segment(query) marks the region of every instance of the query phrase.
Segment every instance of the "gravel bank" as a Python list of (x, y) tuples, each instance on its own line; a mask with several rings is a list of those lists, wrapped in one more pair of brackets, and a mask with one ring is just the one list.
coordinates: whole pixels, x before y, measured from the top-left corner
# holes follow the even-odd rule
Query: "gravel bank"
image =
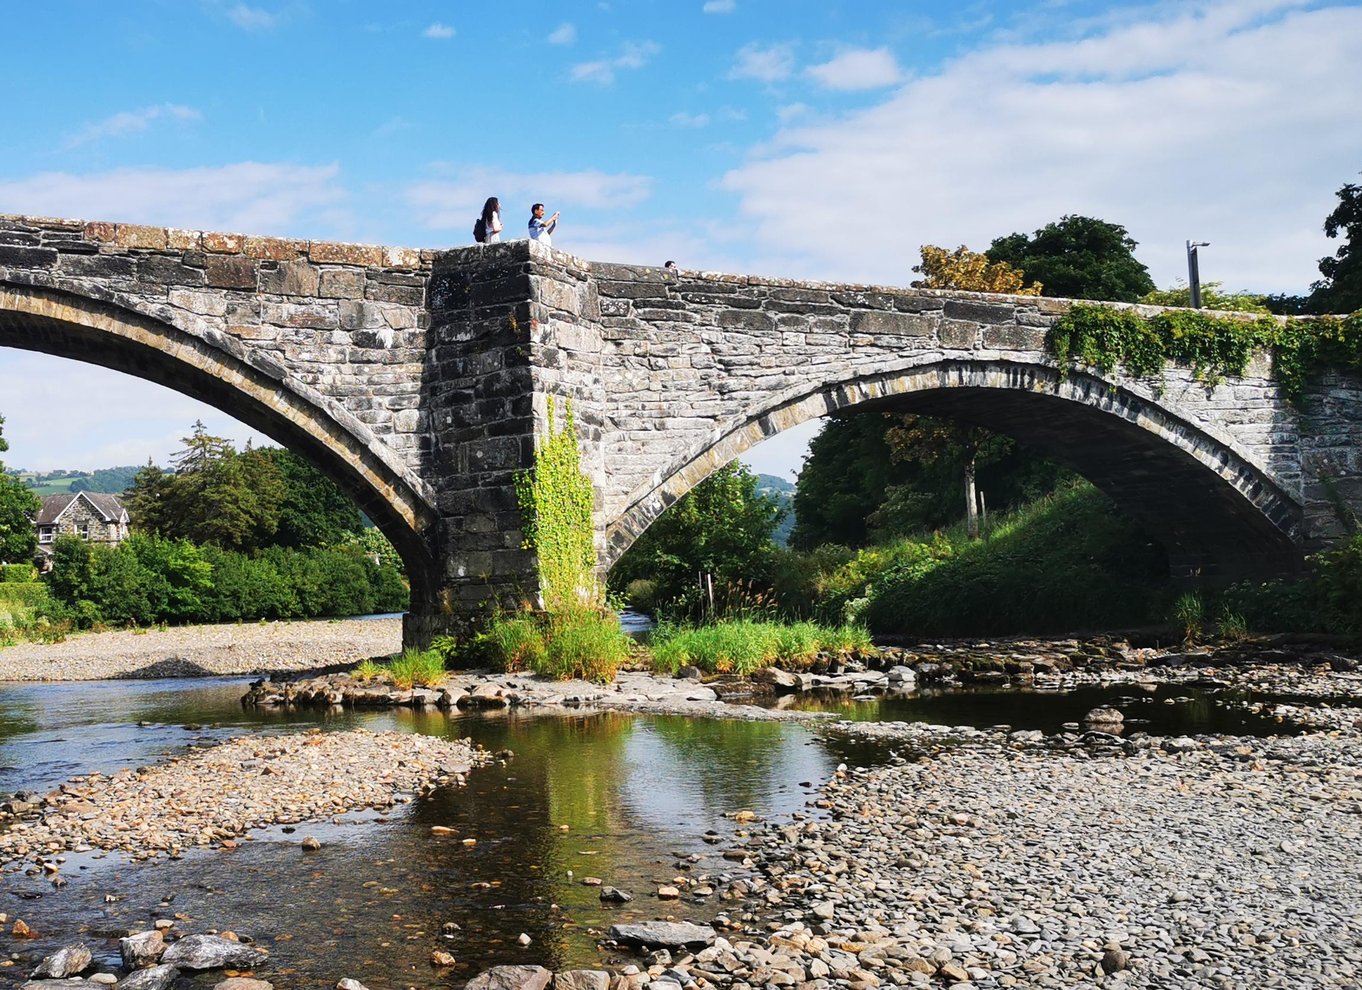
[(359, 730), (326, 733), (314, 731), (270, 737), (246, 736), (153, 767), (75, 778), (48, 795), (6, 802), (0, 814), (7, 827), (0, 835), (0, 868), (28, 860), (55, 876), (63, 851), (120, 850), (137, 860), (164, 854), (177, 855), (188, 847), (227, 844), (255, 828), (322, 819), (366, 808), (387, 808), (435, 785), (461, 784), (467, 771), (489, 757), (468, 742), (402, 733)]
[(801, 949), (773, 936), (806, 972), (856, 972), (849, 985), (949, 985), (970, 987), (1356, 987), (1362, 977), (1362, 893), (1355, 882), (1362, 829), (1362, 762), (1356, 733), (1262, 740), (1243, 738), (1180, 740), (1173, 753), (1155, 744), (1128, 757), (1049, 751), (1000, 742), (961, 746), (918, 761), (871, 770), (840, 771), (819, 796), (828, 818), (751, 826), (745, 846), (762, 874), (737, 886), (760, 917), (780, 919)]
[(0, 648), (0, 680), (31, 681), (59, 680), (63, 681), (250, 674), (309, 671), (337, 665), (353, 664), (365, 658), (390, 655), (401, 650), (401, 618), (362, 620), (328, 620), (188, 626), (138, 632), (122, 631), (78, 634), (56, 644), (26, 643)]

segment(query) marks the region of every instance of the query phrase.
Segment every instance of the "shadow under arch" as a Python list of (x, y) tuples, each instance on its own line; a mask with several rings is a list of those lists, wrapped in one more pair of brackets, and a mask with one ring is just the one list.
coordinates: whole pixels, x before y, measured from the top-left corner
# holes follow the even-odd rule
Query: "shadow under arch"
[(390, 540), (405, 563), (414, 599), (436, 586), (438, 571), (428, 537), (435, 517), (422, 483), (401, 466), (364, 425), (335, 402), (292, 378), (265, 353), (252, 350), (234, 337), (212, 330), (188, 331), (172, 323), (175, 313), (144, 314), (115, 295), (96, 288), (87, 296), (0, 280), (0, 345), (81, 361), (142, 378), (204, 402), (236, 418), (302, 456), (346, 491)]
[(910, 412), (961, 421), (1007, 435), (1082, 474), (1165, 546), (1174, 576), (1226, 580), (1291, 572), (1301, 566), (1302, 507), (1232, 444), (1133, 392), (1077, 370), (1062, 379), (1055, 367), (1028, 363), (966, 359), (939, 361), (822, 385), (773, 398), (744, 419), (719, 430), (709, 446), (689, 451), (630, 497), (624, 511), (606, 527), (606, 566), (612, 565), (655, 518), (699, 481), (758, 443), (810, 420), (850, 408)]

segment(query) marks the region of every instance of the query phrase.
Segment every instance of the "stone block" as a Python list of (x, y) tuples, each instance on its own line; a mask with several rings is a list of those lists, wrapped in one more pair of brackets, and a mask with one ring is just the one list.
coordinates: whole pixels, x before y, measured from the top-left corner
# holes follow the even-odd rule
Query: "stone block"
[(739, 327), (759, 331), (768, 331), (774, 329), (774, 319), (765, 312), (741, 309), (720, 310), (716, 316), (716, 324), (720, 327), (726, 327), (730, 328)]
[(851, 318), (851, 328), (853, 332), (872, 335), (923, 337), (931, 335), (933, 331), (932, 321), (919, 315), (909, 313), (880, 311), (856, 311)]
[(341, 300), (339, 304), (339, 322), (341, 329), (351, 330), (366, 329), (374, 329), (386, 327), (382, 309), (378, 305), (364, 301), (352, 300)]
[(169, 304), (199, 315), (221, 317), (226, 315), (229, 301), (219, 292), (198, 291), (190, 289), (171, 289), (169, 295)]
[(167, 245), (169, 250), (187, 250), (198, 251), (203, 247), (200, 231), (175, 228), (167, 228)]
[(329, 298), (359, 299), (364, 296), (366, 281), (365, 272), (348, 269), (321, 269), (317, 295)]
[(423, 261), (429, 261), (423, 257), (424, 252), (418, 249), (395, 247), (386, 247), (384, 251), (384, 266), (393, 269), (419, 269), (423, 267)]
[(943, 348), (962, 349), (972, 349), (977, 345), (980, 329), (975, 323), (946, 319), (940, 324), (938, 340)]
[(177, 257), (154, 255), (138, 257), (137, 266), (138, 277), (142, 280), (167, 285), (201, 286), (205, 284), (205, 270), (198, 268), (188, 267)]
[(0, 245), (0, 266), (20, 268), (50, 268), (56, 265), (59, 255), (53, 248)]
[(1010, 324), (1014, 323), (1015, 307), (1008, 304), (969, 300), (947, 299), (943, 305), (943, 315), (948, 319), (970, 321), (983, 324)]
[[(257, 282), (256, 262), (246, 257), (232, 255), (206, 256), (205, 265), (207, 285), (219, 288), (228, 288), (255, 289)], [(205, 247), (207, 247), (207, 235), (205, 235)]]
[(312, 261), (319, 264), (328, 263), (383, 267), (385, 263), (385, 250), (381, 246), (314, 241), (309, 244), (308, 253)]
[(205, 251), (222, 254), (239, 254), (243, 251), (246, 238), (244, 235), (218, 232), (203, 232), (201, 236), (202, 247)]
[(988, 326), (983, 329), (983, 346), (990, 349), (1011, 350), (1043, 351), (1045, 347), (1046, 329), (1038, 326)]
[(318, 295), (320, 280), (319, 269), (306, 261), (296, 260), (280, 262), (276, 267), (261, 266), (259, 277), (259, 291), (270, 294), (312, 297)]
[(87, 222), (84, 226), (84, 233), (88, 239), (99, 242), (114, 242), (116, 235), (116, 225), (108, 222)]
[(302, 240), (268, 237), (246, 236), (242, 251), (249, 258), (284, 262), (296, 260), (307, 251), (307, 242)]
[(125, 255), (97, 254), (93, 255), (62, 255), (58, 267), (63, 273), (76, 277), (107, 279), (119, 279), (132, 278), (135, 274), (135, 261), (131, 256)]
[(117, 245), (126, 248), (159, 251), (168, 250), (168, 233), (166, 228), (131, 224), (117, 224), (114, 240)]

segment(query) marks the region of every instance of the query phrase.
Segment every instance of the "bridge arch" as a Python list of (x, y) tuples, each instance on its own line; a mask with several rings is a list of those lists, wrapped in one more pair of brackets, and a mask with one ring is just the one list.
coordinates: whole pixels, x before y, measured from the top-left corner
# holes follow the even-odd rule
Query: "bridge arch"
[(253, 350), (241, 340), (207, 326), (182, 326), (194, 316), (168, 306), (160, 307), (93, 285), (87, 295), (0, 280), (0, 345), (83, 361), (152, 381), (218, 408), (301, 455), (345, 490), (393, 543), (408, 570), (414, 601), (438, 585), (439, 573), (429, 536), (434, 518), (426, 486), (395, 458), (364, 424), (333, 401), (298, 380), (265, 353)]
[(1216, 435), (1137, 392), (1078, 371), (1062, 378), (1052, 365), (1005, 360), (943, 359), (791, 390), (773, 397), (715, 431), (706, 445), (690, 449), (629, 496), (621, 513), (607, 522), (605, 563), (611, 566), (644, 530), (672, 503), (714, 471), (762, 441), (812, 419), (853, 408), (905, 411), (958, 420), (1005, 434), (1084, 475), (1166, 547), (1174, 576), (1222, 579), (1278, 574), (1299, 568), (1302, 509), (1297, 500), (1253, 464), (1231, 439)]

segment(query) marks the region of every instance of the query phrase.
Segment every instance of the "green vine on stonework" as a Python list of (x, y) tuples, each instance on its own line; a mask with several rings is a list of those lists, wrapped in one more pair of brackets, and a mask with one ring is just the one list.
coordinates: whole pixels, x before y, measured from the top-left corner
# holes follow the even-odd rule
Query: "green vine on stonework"
[(516, 475), (515, 484), (526, 548), (537, 552), (541, 590), (546, 611), (561, 612), (583, 607), (600, 607), (604, 595), (598, 579), (592, 513), (594, 497), (591, 481), (582, 471), (580, 450), (571, 404), (566, 404), (564, 428), (555, 430), (556, 409), (554, 399), (549, 396), (547, 409), (548, 431), (536, 444), (533, 467)]
[(1321, 316), (1280, 321), (1270, 317), (1246, 318), (1213, 313), (1203, 310), (1171, 310), (1150, 316), (1109, 306), (1076, 304), (1055, 322), (1047, 335), (1047, 346), (1058, 361), (1062, 378), (1076, 365), (1088, 366), (1105, 375), (1121, 364), (1134, 377), (1151, 378), (1171, 363), (1191, 367), (1196, 378), (1213, 387), (1227, 377), (1242, 376), (1255, 351), (1271, 351), (1274, 361), (1274, 373), (1288, 400), (1298, 401), (1304, 394), (1308, 377), (1326, 368), (1362, 373), (1362, 311), (1346, 316)]

